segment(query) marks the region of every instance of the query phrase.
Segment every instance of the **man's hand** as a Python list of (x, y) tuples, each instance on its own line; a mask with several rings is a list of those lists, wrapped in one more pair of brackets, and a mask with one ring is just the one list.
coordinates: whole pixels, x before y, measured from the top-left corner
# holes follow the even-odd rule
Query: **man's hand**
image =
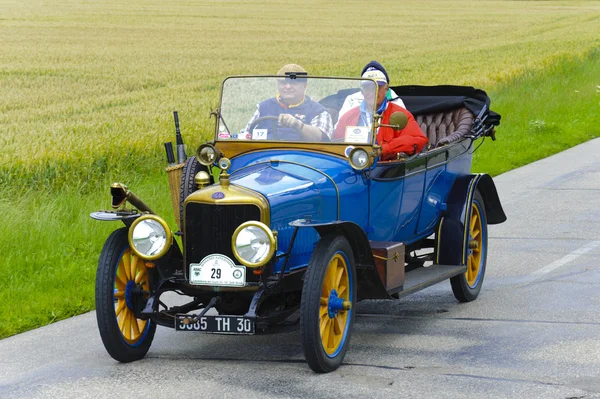
[(297, 131), (301, 131), (301, 130), (304, 125), (304, 123), (290, 114), (280, 114), (278, 120), (278, 124), (281, 126), (288, 127), (293, 129)]

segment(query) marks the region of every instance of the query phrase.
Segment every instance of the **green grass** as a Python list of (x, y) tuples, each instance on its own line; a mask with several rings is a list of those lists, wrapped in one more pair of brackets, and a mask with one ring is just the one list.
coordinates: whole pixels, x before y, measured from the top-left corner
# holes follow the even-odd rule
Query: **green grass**
[(491, 94), (492, 102), (492, 109), (502, 115), (501, 123), (497, 131), (497, 140), (493, 143), (489, 138), (475, 154), (473, 164), (473, 170), (496, 175), (556, 153), (596, 137), (600, 137), (600, 48), (592, 51), (584, 58), (574, 57), (558, 60), (542, 72), (529, 73), (516, 77), (494, 89)]
[(600, 1), (477, 1), (455, 0), (417, 1), (271, 1), (172, 1), (133, 0), (126, 3), (114, 0), (45, 2), (41, 0), (5, 0), (0, 3), (0, 191), (0, 250), (4, 255), (0, 260), (0, 338), (90, 310), (94, 307), (93, 287), (97, 259), (104, 240), (120, 224), (93, 221), (88, 213), (109, 206), (109, 183), (121, 180), (174, 226), (164, 167), (163, 142), (173, 139), (172, 110), (179, 110), (182, 131), (190, 148), (194, 148), (212, 132), (213, 121), (208, 118), (210, 109), (217, 106), (220, 81), (230, 74), (275, 73), (283, 63), (297, 62), (316, 75), (355, 76), (365, 63), (376, 58), (386, 66), (394, 84), (467, 84), (485, 89), (492, 98), (492, 108), (503, 116), (496, 143), (488, 139), (475, 155), (474, 170), (497, 174), (600, 135), (596, 125), (600, 102), (600, 71), (598, 27), (600, 12)]

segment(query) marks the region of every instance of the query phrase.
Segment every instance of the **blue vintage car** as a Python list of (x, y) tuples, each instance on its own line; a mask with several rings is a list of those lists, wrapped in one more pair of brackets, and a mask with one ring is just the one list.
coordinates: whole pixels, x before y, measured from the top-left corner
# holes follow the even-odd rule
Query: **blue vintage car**
[[(490, 175), (470, 173), (472, 154), (483, 139), (492, 137), (501, 117), (490, 110), (486, 92), (469, 87), (445, 86), (405, 86), (393, 87), (430, 141), (418, 154), (401, 154), (383, 161), (376, 131), (387, 126), (401, 133), (407, 122), (405, 113), (394, 113), (384, 125), (374, 105), (362, 104), (370, 119), (341, 130), (341, 136), (325, 132), (317, 138), (291, 134), (275, 113), (258, 114), (257, 105), (277, 98), (277, 87), (287, 79), (304, 85), (306, 101), (314, 101), (329, 130), (340, 123), (342, 106), (349, 96), (370, 85), (373, 91), (380, 90), (374, 80), (291, 75), (230, 77), (223, 82), (219, 109), (215, 113), (214, 140), (200, 146), (195, 156), (186, 157), (177, 126), (177, 162), (169, 142), (166, 147), (170, 165), (167, 169), (177, 226), (170, 226), (121, 182), (111, 185), (112, 210), (92, 213), (99, 220), (120, 220), (126, 225), (109, 235), (99, 259), (96, 284), (97, 319), (102, 340), (109, 354), (121, 363), (142, 359), (150, 348), (157, 324), (183, 331), (229, 334), (260, 334), (299, 328), (307, 364), (317, 372), (329, 372), (340, 366), (349, 345), (355, 316), (355, 304), (362, 299), (396, 299), (448, 279), (456, 299), (463, 302), (475, 300), (482, 288), (487, 256), (487, 224), (502, 223), (506, 218)], [(159, 298), (171, 290), (185, 295), (190, 301), (180, 306), (166, 306)]]

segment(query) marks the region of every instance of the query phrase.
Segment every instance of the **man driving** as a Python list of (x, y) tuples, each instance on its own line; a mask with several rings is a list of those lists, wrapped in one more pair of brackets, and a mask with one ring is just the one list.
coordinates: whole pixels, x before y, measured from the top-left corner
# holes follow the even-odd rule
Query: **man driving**
[(402, 112), (407, 116), (408, 120), (407, 126), (400, 130), (395, 130), (390, 127), (380, 126), (376, 134), (376, 140), (381, 148), (378, 155), (384, 160), (393, 159), (399, 153), (414, 154), (419, 152), (427, 145), (428, 140), (411, 113), (404, 108), (389, 101), (386, 96), (389, 87), (385, 75), (379, 70), (373, 69), (364, 73), (363, 78), (373, 79), (378, 85), (377, 94), (372, 81), (362, 81), (361, 90), (365, 100), (358, 106), (351, 109), (341, 117), (334, 132), (333, 139), (343, 139), (356, 127), (365, 127), (370, 130), (372, 126), (374, 104), (376, 104), (376, 113), (382, 115), (381, 124), (389, 124), (390, 116), (395, 112)]
[[(307, 86), (307, 79), (301, 77), (308, 74), (301, 66), (296, 64), (287, 64), (278, 71), (277, 75), (283, 77), (278, 82), (278, 94), (274, 97), (266, 100), (257, 105), (257, 109), (246, 127), (246, 131), (251, 135), (252, 139), (259, 139), (264, 138), (272, 140), (301, 141), (312, 141), (317, 142), (330, 140), (333, 130), (333, 123), (330, 115), (321, 104), (312, 100), (305, 93)], [(258, 118), (271, 117), (256, 122)], [(277, 123), (275, 126), (275, 118), (277, 118)]]

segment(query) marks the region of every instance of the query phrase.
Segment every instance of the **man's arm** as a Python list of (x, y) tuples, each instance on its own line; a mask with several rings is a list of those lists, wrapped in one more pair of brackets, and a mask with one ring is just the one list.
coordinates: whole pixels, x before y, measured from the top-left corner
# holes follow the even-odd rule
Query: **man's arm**
[(396, 133), (398, 135), (388, 142), (382, 144), (382, 149), (383, 159), (390, 159), (400, 152), (404, 152), (408, 154), (412, 154), (420, 152), (425, 147), (428, 142), (427, 138), (414, 118), (412, 114), (408, 113), (408, 122), (405, 128)]
[(312, 119), (310, 124), (306, 124), (289, 114), (281, 114), (279, 117), (279, 124), (283, 126), (289, 127), (301, 133), (303, 137), (310, 141), (323, 141), (324, 137), (323, 135), (330, 139), (333, 131), (333, 125), (330, 114), (326, 111), (324, 111)]
[(318, 136), (317, 140), (322, 141), (324, 135), (329, 139), (331, 139), (333, 132), (333, 124), (330, 113), (326, 111), (323, 111), (312, 119), (310, 125), (305, 128), (306, 129), (310, 128), (311, 130), (316, 128), (320, 131), (318, 132), (313, 131), (312, 135), (316, 135)]

